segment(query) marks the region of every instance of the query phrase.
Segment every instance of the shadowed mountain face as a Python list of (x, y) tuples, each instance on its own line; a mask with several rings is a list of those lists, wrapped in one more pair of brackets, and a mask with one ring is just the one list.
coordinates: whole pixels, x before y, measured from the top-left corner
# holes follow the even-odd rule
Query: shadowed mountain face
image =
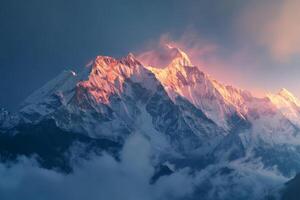
[(71, 164), (79, 158), (75, 158), (69, 157), (72, 155), (72, 151), (76, 151), (77, 156), (81, 158), (88, 159), (88, 157), (91, 152), (100, 154), (104, 151), (112, 155), (117, 159), (119, 150), (122, 148), (122, 144), (106, 139), (95, 139), (79, 133), (68, 132), (58, 128), (53, 120), (40, 121), (38, 124), (21, 124), (12, 131), (18, 133), (14, 135), (0, 132), (0, 157), (2, 162), (16, 161), (21, 156), (36, 157), (41, 166), (48, 169), (56, 169), (63, 172), (70, 173), (72, 170)]
[(299, 192), (300, 184), (300, 175), (298, 174), (297, 176), (285, 184), (285, 185), (282, 192), (282, 200), (294, 200), (299, 199), (300, 191)]
[[(167, 46), (171, 53), (168, 57), (168, 62), (165, 67), (147, 66), (130, 54), (126, 57), (119, 59), (99, 55), (93, 63), (78, 73), (71, 71), (64, 71), (26, 99), (17, 113), (12, 114), (2, 109), (0, 115), (0, 154), (2, 162), (7, 163), (17, 160), (20, 156), (35, 157), (42, 167), (72, 174), (72, 164), (78, 162), (82, 159), (88, 160), (91, 154), (95, 155), (110, 154), (118, 163), (121, 149), (131, 135), (138, 134), (146, 138), (151, 147), (152, 164), (156, 170), (149, 181), (152, 185), (165, 177), (171, 176), (179, 170), (188, 168), (194, 176), (196, 188), (189, 199), (193, 199), (201, 196), (205, 199), (255, 199), (262, 196), (276, 184), (280, 184), (300, 171), (300, 139), (299, 135), (300, 103), (291, 93), (284, 89), (277, 94), (271, 94), (264, 98), (259, 98), (246, 91), (219, 83), (193, 65), (186, 54), (176, 47)], [(259, 184), (261, 188), (248, 188), (254, 184)]]

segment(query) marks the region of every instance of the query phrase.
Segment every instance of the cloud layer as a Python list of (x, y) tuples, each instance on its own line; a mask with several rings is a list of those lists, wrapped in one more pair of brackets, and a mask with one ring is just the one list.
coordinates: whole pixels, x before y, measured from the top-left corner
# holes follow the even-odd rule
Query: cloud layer
[(135, 200), (172, 199), (176, 199), (184, 196), (192, 192), (192, 178), (188, 175), (187, 170), (181, 170), (169, 176), (160, 178), (155, 184), (151, 185), (149, 181), (155, 171), (150, 161), (150, 147), (148, 141), (139, 135), (133, 135), (127, 142), (121, 154), (121, 162), (117, 162), (115, 159), (108, 155), (98, 156), (94, 156), (91, 160), (85, 161), (74, 167), (74, 173), (67, 175), (52, 171), (40, 168), (34, 160), (26, 158), (20, 159), (19, 163), (8, 166), (3, 164), (0, 165), (0, 199), (7, 200), (29, 199), (34, 200), (64, 200), (68, 199), (77, 200), (87, 199), (91, 200), (108, 199), (112, 200), (127, 199)]

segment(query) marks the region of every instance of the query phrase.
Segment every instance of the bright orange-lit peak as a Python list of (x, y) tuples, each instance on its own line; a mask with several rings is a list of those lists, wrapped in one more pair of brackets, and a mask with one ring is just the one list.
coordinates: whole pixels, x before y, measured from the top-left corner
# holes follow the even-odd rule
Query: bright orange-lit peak
[(98, 67), (104, 67), (109, 65), (113, 65), (117, 64), (118, 61), (115, 58), (107, 56), (97, 56), (93, 65), (92, 66), (93, 68)]
[(97, 56), (93, 64), (90, 64), (88, 65), (94, 68), (102, 68), (113, 67), (119, 64), (121, 64), (128, 65), (129, 67), (136, 64), (141, 65), (139, 61), (136, 58), (133, 53), (129, 53), (128, 55), (120, 59), (116, 59), (112, 57), (108, 56)]
[[(156, 52), (156, 54), (158, 54), (163, 53), (162, 57), (166, 57), (170, 58), (166, 66), (162, 68), (160, 68), (156, 66), (149, 66), (146, 68), (153, 72), (160, 81), (166, 86), (179, 89), (182, 84), (179, 84), (184, 80), (181, 78), (187, 79), (188, 75), (188, 70), (187, 72), (186, 67), (191, 67), (193, 66), (187, 54), (180, 49), (170, 44), (166, 43), (164, 47), (164, 48), (163, 52)], [(180, 72), (180, 74), (184, 77), (178, 77), (178, 72)], [(156, 57), (160, 57), (162, 55), (155, 55)]]
[(285, 88), (282, 88), (278, 93), (278, 95), (285, 97), (294, 98), (294, 95), (289, 91)]
[(120, 59), (116, 59), (112, 57), (106, 56), (97, 56), (95, 60), (92, 65), (90, 63), (90, 70), (88, 73), (88, 79), (84, 81), (80, 82), (79, 86), (85, 90), (88, 90), (95, 100), (102, 103), (107, 104), (109, 103), (109, 99), (112, 94), (120, 94), (123, 90), (123, 85), (126, 79), (134, 75), (137, 76), (141, 76), (142, 71), (140, 69), (141, 65), (139, 61), (138, 61), (131, 52), (127, 56)]
[(144, 65), (153, 67), (158, 68), (164, 68), (172, 66), (172, 67), (181, 65), (182, 66), (192, 66), (192, 64), (189, 58), (185, 52), (184, 52), (175, 45), (167, 43), (162, 43), (164, 44), (160, 44), (160, 46), (153, 50), (147, 51), (138, 55), (138, 58)]
[(281, 107), (293, 104), (299, 107), (300, 107), (300, 103), (299, 99), (296, 98), (291, 92), (284, 88), (283, 88), (276, 94), (267, 94), (267, 96), (277, 107)]
[(170, 44), (166, 43), (165, 45), (170, 51), (171, 57), (172, 59), (169, 65), (167, 66), (177, 65), (188, 66), (192, 66), (192, 64), (187, 54), (179, 48)]
[(279, 91), (278, 95), (279, 95), (284, 98), (284, 99), (294, 103), (298, 106), (300, 106), (300, 102), (299, 99), (296, 98), (291, 92), (284, 88), (283, 88)]
[(120, 63), (125, 64), (130, 66), (135, 65), (142, 65), (139, 60), (135, 57), (133, 53), (130, 52), (127, 56), (122, 58), (121, 60), (120, 58)]

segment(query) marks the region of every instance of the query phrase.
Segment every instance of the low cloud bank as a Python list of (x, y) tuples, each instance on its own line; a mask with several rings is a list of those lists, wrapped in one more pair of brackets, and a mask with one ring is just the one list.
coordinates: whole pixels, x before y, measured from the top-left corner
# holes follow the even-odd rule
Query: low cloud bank
[(155, 171), (153, 164), (153, 152), (149, 143), (142, 135), (134, 134), (129, 137), (120, 154), (120, 161), (117, 161), (109, 155), (105, 154), (101, 156), (94, 155), (88, 160), (82, 160), (73, 166), (74, 170), (73, 174), (64, 174), (54, 171), (41, 168), (34, 159), (24, 158), (20, 158), (18, 162), (13, 164), (0, 164), (0, 200), (18, 200), (22, 199), (37, 200), (81, 200), (85, 199), (92, 200), (118, 200), (122, 199), (139, 200), (164, 200), (169, 199), (174, 200), (178, 199), (191, 200), (200, 198), (203, 200), (220, 199), (224, 200), (245, 199), (258, 199), (273, 192), (274, 189), (281, 187), (287, 179), (279, 175), (274, 172), (265, 170), (262, 165), (255, 165), (251, 166), (249, 163), (237, 162), (211, 165), (202, 170), (192, 169), (188, 168), (178, 169), (172, 174), (167, 176), (162, 176), (153, 184), (149, 183)]
[(188, 169), (181, 170), (171, 175), (161, 177), (154, 185), (148, 184), (154, 172), (154, 168), (151, 163), (151, 150), (148, 141), (139, 135), (134, 135), (128, 139), (121, 153), (121, 161), (118, 162), (110, 156), (105, 154), (102, 156), (93, 156), (92, 159), (83, 161), (78, 165), (74, 166), (74, 173), (68, 175), (45, 169), (40, 168), (34, 159), (20, 158), (18, 163), (9, 165), (0, 164), (0, 199), (7, 200), (17, 200), (21, 199), (40, 200), (65, 200), (69, 199), (76, 200), (88, 199), (91, 200), (108, 199), (112, 200), (127, 199), (135, 200), (172, 199), (176, 199), (181, 198), (189, 194), (193, 191), (193, 180), (188, 173)]

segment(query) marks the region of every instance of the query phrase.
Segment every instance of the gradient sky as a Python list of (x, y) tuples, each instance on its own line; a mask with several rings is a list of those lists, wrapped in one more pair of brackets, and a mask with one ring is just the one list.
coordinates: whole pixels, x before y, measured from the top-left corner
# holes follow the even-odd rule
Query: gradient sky
[(115, 56), (119, 57), (131, 52), (139, 53), (160, 39), (166, 37), (180, 44), (192, 57), (193, 61), (219, 81), (234, 85), (260, 94), (267, 91), (275, 92), (284, 86), (299, 97), (300, 51), (300, 12), (298, 12), (300, 1), (296, 0), (251, 0), (247, 1), (233, 0), (155, 0), (147, 1), (131, 0), (1, 0), (0, 5), (0, 106), (12, 110), (16, 109), (19, 103), (32, 92), (64, 69), (71, 69), (78, 70), (98, 54)]

